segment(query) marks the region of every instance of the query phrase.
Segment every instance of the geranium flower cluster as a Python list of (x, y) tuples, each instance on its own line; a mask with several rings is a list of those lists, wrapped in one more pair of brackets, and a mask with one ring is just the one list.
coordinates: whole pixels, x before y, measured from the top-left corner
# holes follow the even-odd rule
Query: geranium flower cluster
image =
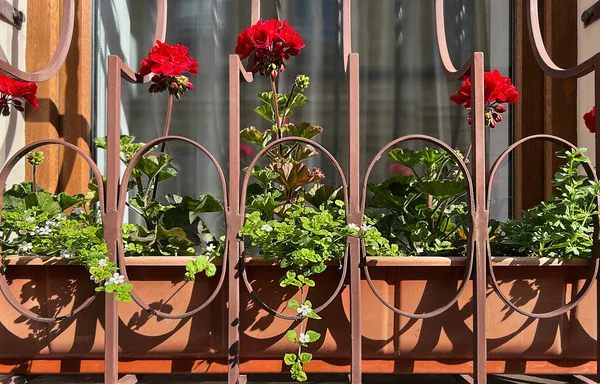
[(38, 108), (38, 101), (36, 96), (37, 88), (37, 84), (32, 82), (25, 82), (16, 80), (8, 77), (0, 73), (0, 114), (4, 116), (10, 116), (10, 108), (11, 104), (17, 111), (24, 112), (24, 102), (30, 105), (34, 108)]
[[(484, 92), (485, 112), (485, 125), (491, 128), (495, 128), (496, 124), (502, 120), (502, 113), (506, 112), (507, 108), (504, 104), (514, 104), (519, 100), (520, 95), (516, 88), (512, 83), (510, 78), (502, 76), (498, 70), (494, 68), (493, 72), (484, 72)], [(460, 89), (449, 98), (457, 104), (461, 105), (470, 110), (472, 102), (471, 95), (471, 75), (466, 75)], [(473, 119), (470, 111), (468, 121), (470, 125)]]
[(301, 50), (305, 45), (301, 36), (285, 21), (282, 22), (275, 19), (264, 21), (260, 20), (254, 25), (242, 31), (238, 36), (235, 52), (239, 55), (241, 60), (251, 56), (248, 63), (251, 71), (263, 75), (268, 75), (273, 78), (277, 77), (278, 72), (283, 72), (285, 69), (285, 62), (290, 56), (294, 56), (300, 54)]
[(193, 90), (194, 86), (189, 80), (185, 73), (198, 74), (198, 65), (197, 61), (189, 56), (189, 47), (177, 44), (172, 45), (157, 40), (156, 45), (152, 47), (146, 58), (142, 59), (138, 73), (143, 76), (147, 75), (151, 73), (155, 75), (151, 79), (153, 83), (148, 90), (152, 93), (167, 91), (176, 98), (180, 99), (183, 94), (189, 90)]

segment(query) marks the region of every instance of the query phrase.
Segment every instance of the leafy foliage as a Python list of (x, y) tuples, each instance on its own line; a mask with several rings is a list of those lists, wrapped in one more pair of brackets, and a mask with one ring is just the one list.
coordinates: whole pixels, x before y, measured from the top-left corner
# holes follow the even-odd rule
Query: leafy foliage
[(377, 227), (400, 251), (404, 255), (426, 255), (463, 254), (466, 249), (466, 237), (469, 214), (468, 207), (463, 198), (466, 193), (466, 184), (456, 162), (446, 151), (428, 148), (417, 151), (404, 149), (394, 149), (388, 154), (388, 158), (405, 169), (404, 174), (395, 175), (378, 184), (372, 183), (367, 186), (371, 197), (369, 205), (368, 215), (374, 219)]
[(118, 273), (117, 265), (107, 259), (108, 250), (103, 238), (103, 232), (98, 211), (85, 204), (85, 198), (83, 194), (71, 195), (63, 193), (53, 195), (45, 191), (34, 192), (33, 183), (27, 182), (15, 185), (5, 192), (3, 204), (2, 223), (0, 227), (0, 244), (3, 255), (30, 255), (51, 256), (68, 260), (69, 263), (80, 264), (89, 271), (91, 280), (98, 284), (95, 291), (104, 291), (116, 294), (117, 300), (124, 301), (131, 301), (131, 284), (125, 282), (123, 277)]
[(499, 224), (499, 228), (494, 234), (494, 238), (491, 242), (493, 254), (498, 255), (521, 255), (543, 257), (561, 257), (569, 259), (576, 257), (590, 258), (592, 253), (593, 217), (599, 214), (597, 206), (597, 196), (600, 191), (600, 184), (578, 173), (579, 166), (590, 162), (589, 158), (584, 155), (585, 149), (568, 151), (555, 153), (558, 157), (567, 161), (555, 175), (553, 184), (558, 193), (548, 201), (523, 212), (522, 218)]

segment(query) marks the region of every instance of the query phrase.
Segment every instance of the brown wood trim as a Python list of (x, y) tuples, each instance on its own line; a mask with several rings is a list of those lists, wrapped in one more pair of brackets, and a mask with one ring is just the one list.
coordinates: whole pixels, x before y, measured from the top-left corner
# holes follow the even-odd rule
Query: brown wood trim
[[(44, 82), (38, 83), (38, 97), (40, 106), (37, 110), (27, 109), (25, 129), (25, 138), (26, 144), (43, 139), (61, 139), (76, 145), (89, 154), (91, 93), (91, 1), (77, 0), (75, 11), (75, 22), (72, 41), (67, 57), (58, 75)], [(27, 21), (27, 38), (26, 59), (28, 71), (39, 69), (39, 63), (46, 63), (53, 54), (58, 42), (62, 8), (60, 0), (38, 0), (28, 2)], [(86, 192), (89, 179), (89, 168), (83, 159), (70, 150), (54, 145), (41, 148), (45, 155), (45, 160), (38, 172), (38, 183), (41, 187), (50, 191), (66, 191), (70, 193)], [(32, 169), (27, 164), (26, 171), (26, 179), (31, 181)]]
[[(48, 63), (58, 43), (60, 22), (60, 5), (59, 0), (37, 0), (28, 2), (26, 26), (27, 30), (26, 45), (26, 71), (40, 70), (40, 63)], [(46, 81), (38, 83), (38, 90), (37, 95), (39, 102), (39, 109), (26, 108), (25, 121), (25, 144), (44, 139), (57, 139), (59, 135), (59, 78), (56, 76)], [(59, 148), (55, 146), (47, 146), (41, 148), (45, 155), (45, 162), (39, 167), (37, 176), (39, 185), (46, 190), (55, 191), (58, 185), (58, 172)], [(26, 163), (26, 180), (32, 180), (32, 167)]]
[[(514, 0), (514, 81), (521, 94), (521, 100), (515, 105), (513, 142), (530, 135), (541, 133), (556, 135), (576, 144), (577, 140), (576, 124), (577, 120), (577, 83), (576, 79), (563, 80), (551, 79), (539, 68), (533, 53), (527, 27), (527, 5), (525, 0)], [(561, 149), (552, 144), (532, 141), (524, 144), (514, 152), (514, 212), (518, 218), (522, 210), (534, 206), (551, 195), (553, 191), (551, 181), (560, 164), (554, 155), (555, 151)], [(541, 28), (544, 35), (547, 50), (559, 65), (566, 67), (576, 66), (577, 56), (577, 3), (558, 0), (547, 0), (539, 3), (539, 10), (543, 24)]]
[[(85, 154), (90, 154), (90, 146), (91, 76), (91, 1), (84, 0), (76, 2), (75, 13), (75, 21), (71, 46), (65, 62), (61, 69), (60, 74), (60, 137), (65, 141), (73, 144), (84, 150)], [(58, 184), (59, 190), (72, 194), (86, 192), (88, 183), (90, 179), (90, 169), (86, 162), (72, 150), (62, 151)]]

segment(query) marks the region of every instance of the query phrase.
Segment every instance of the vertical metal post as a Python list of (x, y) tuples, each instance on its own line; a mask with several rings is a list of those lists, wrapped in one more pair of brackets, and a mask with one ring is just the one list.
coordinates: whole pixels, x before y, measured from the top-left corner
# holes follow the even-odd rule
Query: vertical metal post
[[(120, 115), (121, 93), (121, 72), (120, 59), (116, 56), (111, 55), (108, 59), (107, 130), (106, 202), (105, 207), (106, 211), (104, 223), (104, 237), (107, 243), (109, 253), (108, 257), (111, 262), (117, 262), (117, 241), (120, 234), (117, 226), (118, 220), (118, 196), (120, 169)], [(105, 366), (104, 371), (106, 384), (116, 384), (118, 380), (118, 309), (115, 294), (105, 294)]]
[(240, 118), (240, 63), (238, 55), (229, 55), (229, 181), (229, 208), (227, 214), (227, 239), (229, 246), (228, 260), (229, 264), (228, 277), (228, 339), (229, 343), (228, 352), (228, 384), (237, 384), (239, 380), (239, 314), (240, 310), (239, 301), (239, 268), (240, 246), (237, 236), (241, 227), (240, 202), (240, 140), (239, 136)]
[[(359, 113), (360, 109), (359, 98), (359, 62), (357, 53), (350, 53), (348, 57), (348, 64), (347, 69), (349, 85), (349, 205), (348, 210), (350, 223), (360, 223), (362, 219), (360, 203), (360, 126)], [(361, 250), (359, 238), (349, 237), (350, 287), (350, 314), (352, 347), (351, 348), (351, 383), (356, 384), (361, 383), (362, 354), (361, 331), (361, 289), (360, 256)]]
[(476, 384), (486, 384), (486, 376), (487, 347), (486, 340), (486, 309), (485, 305), (486, 295), (486, 250), (488, 213), (486, 209), (485, 197), (485, 149), (484, 92), (484, 57), (482, 52), (474, 52), (471, 68), (471, 75), (472, 83), (471, 94), (473, 95), (472, 112), (473, 121), (472, 128), (472, 144), (473, 152), (472, 175), (475, 188), (475, 221), (473, 227), (475, 242), (475, 263), (473, 283), (473, 309), (474, 351), (473, 376)]
[[(597, 366), (596, 372), (598, 381), (600, 378), (600, 277), (598, 277), (596, 281), (596, 307), (597, 315), (596, 319), (597, 325), (596, 343), (597, 345), (597, 356), (596, 360)], [(598, 103), (600, 100), (600, 55), (596, 55), (594, 63), (594, 105), (598, 111)], [(595, 166), (597, 170), (600, 165), (600, 119), (596, 117), (595, 122)], [(600, 257), (600, 250), (598, 247), (599, 242), (596, 241), (592, 250), (592, 257)], [(595, 233), (595, 236), (600, 236), (600, 233)]]

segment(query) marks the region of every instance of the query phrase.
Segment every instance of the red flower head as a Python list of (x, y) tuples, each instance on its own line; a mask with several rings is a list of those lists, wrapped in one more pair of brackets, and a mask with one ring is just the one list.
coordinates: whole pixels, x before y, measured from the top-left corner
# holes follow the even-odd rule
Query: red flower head
[[(486, 125), (492, 128), (496, 127), (496, 123), (502, 120), (500, 113), (506, 112), (506, 107), (502, 105), (503, 103), (512, 104), (516, 103), (519, 99), (520, 95), (516, 88), (512, 83), (510, 78), (502, 76), (496, 68), (493, 71), (484, 73), (484, 101), (486, 105), (486, 110), (485, 115)], [(472, 104), (471, 95), (471, 78), (469, 73), (465, 77), (460, 89), (449, 99), (459, 105), (464, 105), (465, 108), (470, 109)], [(469, 125), (471, 122), (471, 116), (469, 116)]]
[(583, 118), (586, 126), (591, 133), (595, 133), (595, 120), (596, 120), (595, 116), (596, 110), (595, 105), (590, 111), (584, 114)]
[(277, 76), (278, 71), (283, 71), (285, 68), (285, 62), (290, 56), (294, 56), (300, 54), (301, 50), (305, 45), (301, 37), (286, 21), (281, 22), (275, 19), (264, 21), (260, 20), (254, 25), (244, 30), (238, 35), (237, 44), (235, 51), (240, 57), (242, 61), (254, 53), (254, 57), (250, 57), (249, 66), (252, 72), (258, 72), (262, 75), (267, 74), (273, 77)]
[(198, 74), (198, 65), (197, 61), (189, 56), (189, 50), (186, 46), (177, 44), (173, 45), (156, 40), (156, 45), (152, 47), (146, 58), (142, 59), (138, 73), (143, 76), (153, 73), (152, 84), (150, 87), (150, 92), (162, 92), (167, 90), (178, 99), (187, 91), (194, 89), (193, 85), (183, 73)]
[(38, 101), (36, 96), (37, 88), (37, 84), (32, 82), (24, 82), (12, 79), (0, 73), (0, 114), (7, 116), (11, 113), (9, 107), (11, 104), (19, 111), (24, 111), (23, 102), (26, 102), (34, 108), (38, 108)]
[(401, 175), (408, 176), (412, 174), (411, 170), (407, 167), (401, 164), (397, 163), (393, 162), (395, 163), (390, 164), (387, 171), (390, 176)]

